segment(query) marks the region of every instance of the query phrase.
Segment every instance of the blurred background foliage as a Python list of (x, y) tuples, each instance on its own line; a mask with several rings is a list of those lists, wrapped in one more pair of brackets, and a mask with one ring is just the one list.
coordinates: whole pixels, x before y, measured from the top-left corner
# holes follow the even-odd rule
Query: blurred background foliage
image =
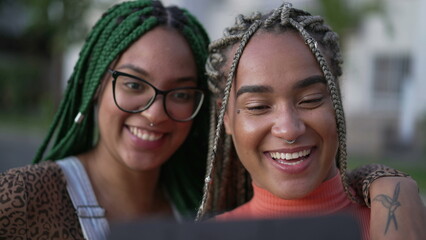
[(351, 5), (347, 1), (343, 0), (318, 0), (319, 7), (317, 11), (313, 11), (325, 18), (327, 23), (338, 33), (341, 38), (341, 42), (344, 43), (345, 42), (344, 38), (349, 34), (357, 30), (362, 21), (367, 15), (374, 14), (379, 14), (383, 16), (384, 6), (382, 0), (378, 0), (364, 1), (363, 0), (361, 4)]
[(84, 20), (91, 1), (55, 0), (1, 0), (0, 5), (0, 106), (1, 121), (13, 125), (17, 124), (21, 127), (32, 127), (37, 128), (40, 124), (44, 125), (49, 122), (62, 94), (62, 85), (61, 87), (63, 55), (69, 45), (83, 40), (87, 32), (87, 28)]

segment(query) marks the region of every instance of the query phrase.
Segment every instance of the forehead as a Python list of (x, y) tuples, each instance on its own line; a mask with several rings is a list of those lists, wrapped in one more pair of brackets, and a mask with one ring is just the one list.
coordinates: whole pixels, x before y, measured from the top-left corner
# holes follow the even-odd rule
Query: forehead
[(258, 81), (270, 79), (291, 79), (300, 80), (315, 75), (322, 75), (319, 65), (309, 48), (304, 42), (302, 38), (298, 33), (292, 31), (288, 31), (284, 33), (276, 33), (260, 32), (252, 37), (244, 50), (238, 65), (237, 74), (237, 86), (248, 81)]
[(130, 46), (129, 50), (132, 49), (136, 49), (141, 48), (146, 50), (150, 48), (161, 48), (167, 51), (175, 51), (174, 46), (180, 46), (177, 48), (182, 48), (182, 45), (189, 48), (189, 45), (183, 35), (175, 29), (171, 27), (161, 26), (157, 26), (149, 30)]
[(170, 27), (158, 26), (144, 34), (127, 49), (121, 56), (117, 64), (117, 65), (130, 63), (136, 66), (144, 69), (148, 71), (155, 70), (161, 66), (162, 68), (166, 68), (170, 71), (162, 71), (164, 75), (168, 72), (175, 74), (182, 75), (194, 74), (196, 70), (195, 60), (190, 47), (183, 35), (176, 30)]

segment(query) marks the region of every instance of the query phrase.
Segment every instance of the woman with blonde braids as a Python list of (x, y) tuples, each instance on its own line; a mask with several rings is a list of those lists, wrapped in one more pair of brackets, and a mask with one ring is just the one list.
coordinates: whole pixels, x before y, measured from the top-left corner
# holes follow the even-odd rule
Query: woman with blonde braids
[[(376, 239), (391, 239), (402, 236), (407, 240), (424, 235), (425, 209), (416, 191), (416, 184), (410, 178), (382, 178), (389, 180), (385, 185), (379, 181), (371, 186), (372, 209), (367, 208), (368, 200), (364, 203), (357, 197), (348, 180), (356, 180), (357, 176), (348, 176), (346, 170), (346, 141), (345, 120), (338, 79), (342, 73), (340, 66), (342, 61), (338, 43), (338, 36), (324, 22), (322, 18), (294, 8), (287, 2), (266, 16), (256, 12), (250, 16), (238, 16), (235, 26), (226, 29), (224, 37), (211, 43), (209, 56), (206, 67), (209, 78), (209, 87), (215, 96), (218, 107), (212, 109), (211, 119), (218, 116), (217, 123), (211, 124), (210, 159), (208, 163), (204, 197), (198, 215), (198, 220), (213, 214), (219, 214), (215, 219), (222, 220), (327, 215), (340, 212), (348, 212), (360, 221), (363, 239)], [(377, 165), (378, 171), (366, 178), (366, 184), (360, 190), (368, 195), (369, 180), (382, 176), (399, 176), (398, 171)]]
[(208, 136), (208, 110), (207, 84), (204, 68), (209, 40), (205, 31), (199, 23), (188, 11), (175, 7), (164, 7), (160, 1), (143, 0), (122, 3), (111, 7), (94, 26), (81, 51), (63, 99), (47, 137), (34, 160), (37, 164), (10, 170), (0, 176), (0, 239), (106, 239), (110, 223), (155, 216), (179, 219), (193, 217), (201, 199), (207, 147), (203, 142)]

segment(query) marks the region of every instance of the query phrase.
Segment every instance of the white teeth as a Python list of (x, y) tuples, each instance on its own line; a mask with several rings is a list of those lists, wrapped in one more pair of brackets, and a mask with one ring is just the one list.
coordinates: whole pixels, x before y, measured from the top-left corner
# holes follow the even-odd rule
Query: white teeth
[(139, 128), (130, 126), (129, 129), (132, 134), (143, 140), (148, 141), (155, 141), (159, 139), (164, 135), (162, 134), (158, 134), (150, 132), (145, 131), (140, 129)]
[[(299, 158), (304, 157), (310, 154), (311, 150), (309, 149), (301, 151), (292, 153), (284, 153), (274, 152), (270, 152), (270, 156), (274, 159), (278, 160), (279, 163), (283, 162), (279, 160), (290, 160)], [(297, 164), (298, 162), (294, 163)], [(291, 164), (289, 165), (294, 165), (292, 164)]]
[(277, 160), (277, 162), (281, 163), (279, 164), (290, 165), (296, 165), (302, 162), (303, 161), (305, 160), (303, 159), (300, 160), (295, 162), (288, 162), (281, 160)]

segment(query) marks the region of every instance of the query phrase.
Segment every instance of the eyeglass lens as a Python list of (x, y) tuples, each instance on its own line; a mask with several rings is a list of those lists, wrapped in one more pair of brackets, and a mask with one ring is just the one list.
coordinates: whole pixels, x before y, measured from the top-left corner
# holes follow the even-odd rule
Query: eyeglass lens
[[(118, 107), (127, 112), (140, 112), (146, 110), (151, 105), (154, 100), (156, 91), (151, 85), (141, 80), (124, 75), (118, 75), (115, 80), (114, 95), (115, 100)], [(173, 119), (179, 121), (184, 121), (192, 119), (196, 114), (201, 106), (203, 99), (203, 92), (198, 89), (187, 89), (174, 89), (167, 92), (164, 98), (164, 107), (167, 114)]]

